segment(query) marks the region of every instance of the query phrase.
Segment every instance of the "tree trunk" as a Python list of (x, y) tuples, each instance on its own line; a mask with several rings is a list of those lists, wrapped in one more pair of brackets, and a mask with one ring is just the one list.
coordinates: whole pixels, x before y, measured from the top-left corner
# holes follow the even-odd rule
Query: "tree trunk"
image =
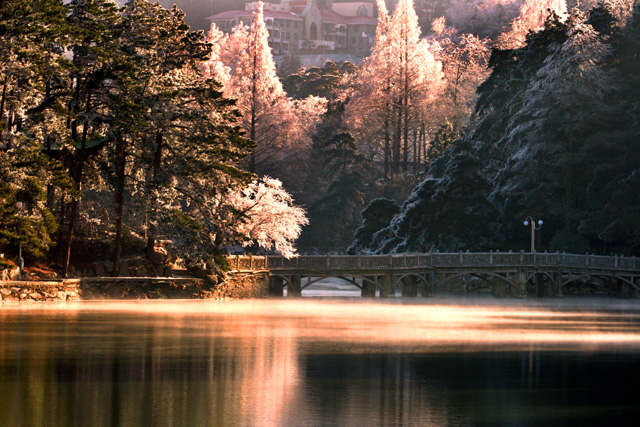
[(2, 122), (4, 117), (4, 112), (6, 95), (6, 91), (8, 82), (7, 83), (8, 78), (5, 78), (3, 86), (2, 95), (0, 102), (0, 122)]
[(384, 177), (387, 178), (389, 177), (390, 169), (391, 145), (390, 140), (389, 123), (389, 119), (388, 114), (385, 118), (384, 127)]
[(403, 173), (408, 173), (409, 145), (409, 100), (408, 67), (408, 53), (405, 54), (404, 87), (404, 91), (402, 105), (402, 113), (404, 122), (403, 125), (404, 150), (403, 157)]
[(402, 107), (397, 105), (397, 114), (395, 134), (394, 138), (393, 157), (393, 170), (394, 174), (398, 174), (400, 171), (400, 160), (401, 142), (402, 128)]
[(116, 182), (114, 198), (114, 205), (116, 224), (116, 231), (114, 251), (113, 270), (113, 276), (117, 278), (120, 274), (120, 265), (122, 250), (122, 233), (124, 202), (125, 176), (125, 141), (120, 132), (117, 132), (115, 139), (115, 156), (116, 178)]
[[(257, 105), (257, 80), (259, 77), (257, 73), (257, 54), (258, 53), (254, 52), (253, 60), (252, 85), (250, 119), (250, 139), (257, 144), (256, 137), (256, 126), (257, 122), (256, 118), (257, 112), (256, 103)], [(251, 151), (250, 155), (249, 172), (256, 173), (256, 149)]]
[(418, 173), (418, 156), (420, 155), (420, 151), (418, 147), (420, 146), (418, 143), (418, 130), (414, 128), (413, 133), (413, 173)]
[[(78, 197), (73, 197), (71, 207), (71, 212), (67, 234), (64, 244), (62, 268), (62, 276), (67, 278), (70, 261), (71, 248), (76, 224), (79, 213), (80, 201)], [(83, 126), (82, 142), (80, 148), (76, 150), (76, 154), (72, 168), (72, 177), (77, 191), (79, 194), (82, 188), (83, 171), (86, 158), (86, 140), (88, 132), (88, 119), (85, 118)], [(74, 144), (77, 144), (76, 140), (77, 134), (77, 122), (75, 119), (71, 124), (71, 136)], [(88, 115), (91, 107), (91, 98), (92, 94), (90, 88), (87, 93), (86, 106), (85, 110)]]
[[(155, 210), (155, 205), (154, 208), (149, 210), (147, 224), (147, 238), (146, 253), (150, 256), (154, 254), (155, 242), (157, 235), (157, 228), (155, 224), (156, 219)], [(153, 168), (152, 175), (152, 183), (155, 184), (155, 181), (160, 170), (162, 158), (163, 144), (164, 141), (162, 132), (157, 131), (155, 137), (155, 147)], [(155, 202), (152, 198), (150, 203), (155, 204)]]
[[(79, 208), (79, 201), (77, 198), (73, 198), (71, 204), (71, 211), (67, 233), (64, 243), (63, 250), (62, 277), (68, 277), (70, 258), (71, 249), (75, 225), (76, 220), (78, 216)], [(80, 186), (76, 182), (77, 190), (80, 191)]]

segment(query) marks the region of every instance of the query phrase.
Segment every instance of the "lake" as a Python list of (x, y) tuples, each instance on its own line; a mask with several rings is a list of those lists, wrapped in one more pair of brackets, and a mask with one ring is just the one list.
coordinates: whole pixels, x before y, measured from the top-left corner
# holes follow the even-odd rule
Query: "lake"
[(328, 298), (312, 289), (305, 298), (229, 301), (85, 301), (65, 303), (0, 303), (0, 426), (315, 426), (536, 425), (636, 425), (640, 411), (635, 389), (640, 382), (640, 307), (636, 300), (581, 298), (545, 299), (493, 299), (487, 296), (468, 297), (452, 295), (429, 298), (366, 299), (354, 297)]

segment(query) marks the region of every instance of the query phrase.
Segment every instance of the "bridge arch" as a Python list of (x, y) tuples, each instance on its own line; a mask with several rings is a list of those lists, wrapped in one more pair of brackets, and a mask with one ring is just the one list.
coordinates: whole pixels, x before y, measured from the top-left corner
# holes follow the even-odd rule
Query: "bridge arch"
[(628, 279), (622, 276), (617, 275), (612, 273), (610, 274), (601, 274), (587, 274), (572, 276), (566, 280), (562, 280), (562, 287), (565, 287), (567, 284), (581, 280), (589, 279), (593, 278), (601, 280), (604, 278), (614, 279), (628, 284), (636, 290), (640, 291), (640, 289), (633, 279)]
[(454, 279), (466, 276), (472, 276), (479, 277), (481, 275), (489, 276), (493, 278), (497, 278), (502, 280), (506, 282), (512, 286), (516, 286), (516, 282), (510, 279), (505, 275), (498, 273), (479, 271), (474, 272), (472, 271), (467, 272), (455, 273), (443, 279), (442, 282), (443, 286), (447, 282), (448, 282)]
[[(309, 279), (306, 284), (302, 286), (302, 290), (310, 286), (315, 283), (319, 282), (325, 279), (336, 278), (345, 281), (354, 285), (360, 289), (363, 287), (357, 283), (355, 279), (360, 279), (364, 282), (370, 283), (378, 287), (378, 283), (370, 278), (363, 276), (359, 275), (349, 276), (348, 277), (352, 277), (352, 280), (347, 279), (348, 276), (328, 275), (323, 276), (306, 276), (310, 278)], [(311, 280), (311, 277), (315, 277), (315, 279)]]
[(290, 278), (286, 275), (276, 274), (272, 274), (268, 277), (273, 278), (278, 278), (282, 279), (284, 283), (284, 287), (287, 287), (289, 290), (293, 285)]

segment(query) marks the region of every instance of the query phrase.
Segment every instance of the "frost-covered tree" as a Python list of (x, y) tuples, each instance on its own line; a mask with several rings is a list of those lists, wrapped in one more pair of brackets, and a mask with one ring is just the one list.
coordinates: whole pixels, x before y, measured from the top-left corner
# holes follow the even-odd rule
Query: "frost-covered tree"
[(574, 10), (563, 29), (564, 40), (551, 43), (547, 49), (548, 55), (523, 94), (523, 107), (510, 121), (503, 143), (510, 148), (505, 166), (496, 177), (496, 196), (504, 207), (504, 216), (523, 215), (529, 207), (527, 201), (546, 199), (545, 208), (547, 217), (558, 222), (550, 222), (557, 230), (550, 243), (552, 249), (580, 250), (588, 248), (588, 242), (578, 243), (577, 220), (581, 217), (584, 200), (584, 184), (587, 174), (584, 142), (591, 132), (599, 128), (597, 117), (602, 117), (606, 110), (605, 96), (612, 90), (612, 82), (603, 66), (611, 50), (601, 34), (595, 31), (580, 11)]
[[(393, 80), (397, 72), (391, 48), (389, 29), (390, 25), (390, 18), (384, 0), (377, 0), (378, 14), (378, 23), (371, 55), (363, 61), (358, 77), (358, 87), (346, 109), (347, 119), (355, 135), (360, 139), (367, 141), (380, 141), (383, 153), (384, 176), (388, 176), (391, 171), (391, 129), (393, 118)], [(373, 151), (372, 147), (369, 151)]]
[(227, 83), (229, 79), (230, 68), (223, 64), (222, 59), (222, 49), (225, 44), (226, 35), (217, 27), (213, 22), (207, 35), (206, 41), (211, 44), (211, 49), (209, 58), (201, 63), (202, 72), (204, 77), (212, 79), (218, 82), (224, 87)]
[(256, 245), (269, 250), (273, 250), (288, 258), (294, 256), (296, 252), (294, 245), (302, 230), (302, 226), (309, 224), (304, 209), (295, 205), (290, 194), (282, 188), (282, 184), (279, 180), (268, 177), (264, 177), (254, 181), (246, 187), (237, 189), (228, 194), (221, 202), (230, 206), (231, 220), (227, 225), (233, 231), (225, 240), (229, 243), (239, 243), (246, 247)]
[(525, 44), (527, 34), (530, 32), (536, 32), (544, 28), (544, 24), (548, 16), (553, 13), (562, 19), (564, 19), (567, 13), (566, 0), (525, 0), (521, 6), (519, 16), (510, 23), (508, 29), (498, 37), (497, 45), (502, 49), (512, 49), (520, 47)]
[(372, 239), (371, 247), (376, 253), (447, 251), (472, 250), (484, 250), (491, 248), (493, 235), (491, 222), (497, 212), (492, 204), (487, 201), (492, 187), (483, 170), (483, 165), (473, 143), (467, 140), (461, 139), (454, 143), (445, 156), (441, 156), (431, 167), (430, 176), (420, 183), (402, 206), (399, 212), (390, 222), (389, 226), (377, 232)]
[(488, 40), (479, 38), (471, 34), (458, 34), (457, 29), (445, 27), (444, 18), (435, 19), (432, 26), (436, 43), (435, 56), (442, 64), (446, 84), (443, 95), (438, 101), (438, 107), (441, 111), (439, 116), (443, 116), (454, 124), (455, 129), (458, 130), (465, 125), (473, 110), (477, 87), (486, 79), (489, 74), (488, 61), (490, 52), (488, 46)]
[(488, 38), (494, 41), (501, 34), (510, 22), (518, 16), (519, 9), (524, 0), (452, 0), (449, 7), (446, 11), (445, 15), (450, 23), (461, 33), (469, 33), (482, 38)]
[(435, 99), (443, 84), (441, 65), (433, 56), (431, 44), (424, 40), (420, 41), (420, 30), (412, 0), (401, 0), (397, 5), (390, 19), (386, 14), (386, 9), (379, 7), (379, 25), (371, 56), (363, 63), (359, 76), (359, 86), (347, 108), (348, 121), (355, 135), (370, 145), (369, 151), (375, 154), (375, 145), (382, 147), (382, 153), (385, 176), (391, 173), (408, 172), (410, 159), (414, 164), (419, 161), (417, 153), (419, 131), (423, 133), (424, 123)]
[(361, 251), (368, 251), (372, 249), (372, 244), (375, 234), (387, 227), (390, 222), (399, 211), (400, 207), (396, 201), (388, 198), (376, 198), (370, 202), (365, 209), (361, 212), (362, 222), (361, 226), (354, 232), (354, 240), (350, 247), (346, 251), (350, 254), (355, 254)]
[[(237, 99), (237, 106), (244, 114), (243, 126), (251, 139), (257, 143), (256, 149), (250, 154), (247, 167), (250, 172), (262, 174), (273, 172), (287, 146), (293, 142), (287, 139), (288, 126), (293, 119), (289, 102), (276, 73), (276, 68), (268, 42), (268, 32), (264, 21), (263, 4), (259, 2), (254, 12), (252, 23), (247, 33), (240, 27), (232, 33), (227, 42), (232, 46), (229, 51), (234, 53), (237, 57), (224, 93), (229, 97)], [(227, 62), (230, 56), (225, 55)]]
[(585, 15), (576, 9), (565, 22), (555, 15), (546, 21), (544, 30), (528, 35), (525, 46), (514, 50), (494, 50), (490, 62), (492, 73), (481, 87), (472, 126), (433, 163), (426, 178), (415, 190), (389, 225), (374, 236), (372, 247), (377, 252), (416, 250), (513, 249), (525, 247), (527, 240), (523, 238), (522, 219), (529, 215), (545, 220), (540, 242), (543, 248), (583, 252), (589, 250), (605, 251), (626, 246), (626, 254), (637, 250), (636, 227), (630, 219), (636, 213), (637, 205), (621, 202), (637, 189), (637, 160), (638, 146), (632, 139), (638, 135), (637, 93), (632, 76), (638, 59), (628, 53), (637, 45), (638, 36), (633, 36), (633, 18), (628, 24), (618, 21), (610, 5), (603, 3)]

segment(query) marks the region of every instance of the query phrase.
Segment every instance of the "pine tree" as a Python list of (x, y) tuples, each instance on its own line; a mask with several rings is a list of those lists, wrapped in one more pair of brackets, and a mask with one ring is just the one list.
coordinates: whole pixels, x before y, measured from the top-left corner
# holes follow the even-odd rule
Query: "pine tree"
[[(61, 124), (57, 112), (61, 107), (58, 102), (59, 90), (55, 83), (56, 74), (66, 74), (68, 62), (63, 58), (61, 45), (69, 39), (69, 29), (65, 22), (67, 10), (61, 3), (54, 0), (25, 1), (21, 0), (8, 0), (0, 5), (0, 252), (17, 256), (19, 245), (28, 263), (32, 258), (44, 259), (53, 243), (58, 224), (47, 204), (47, 188), (68, 190), (70, 184), (62, 166), (57, 160), (49, 158), (42, 150), (43, 141), (51, 145)], [(18, 210), (17, 203), (22, 203), (22, 208)]]

